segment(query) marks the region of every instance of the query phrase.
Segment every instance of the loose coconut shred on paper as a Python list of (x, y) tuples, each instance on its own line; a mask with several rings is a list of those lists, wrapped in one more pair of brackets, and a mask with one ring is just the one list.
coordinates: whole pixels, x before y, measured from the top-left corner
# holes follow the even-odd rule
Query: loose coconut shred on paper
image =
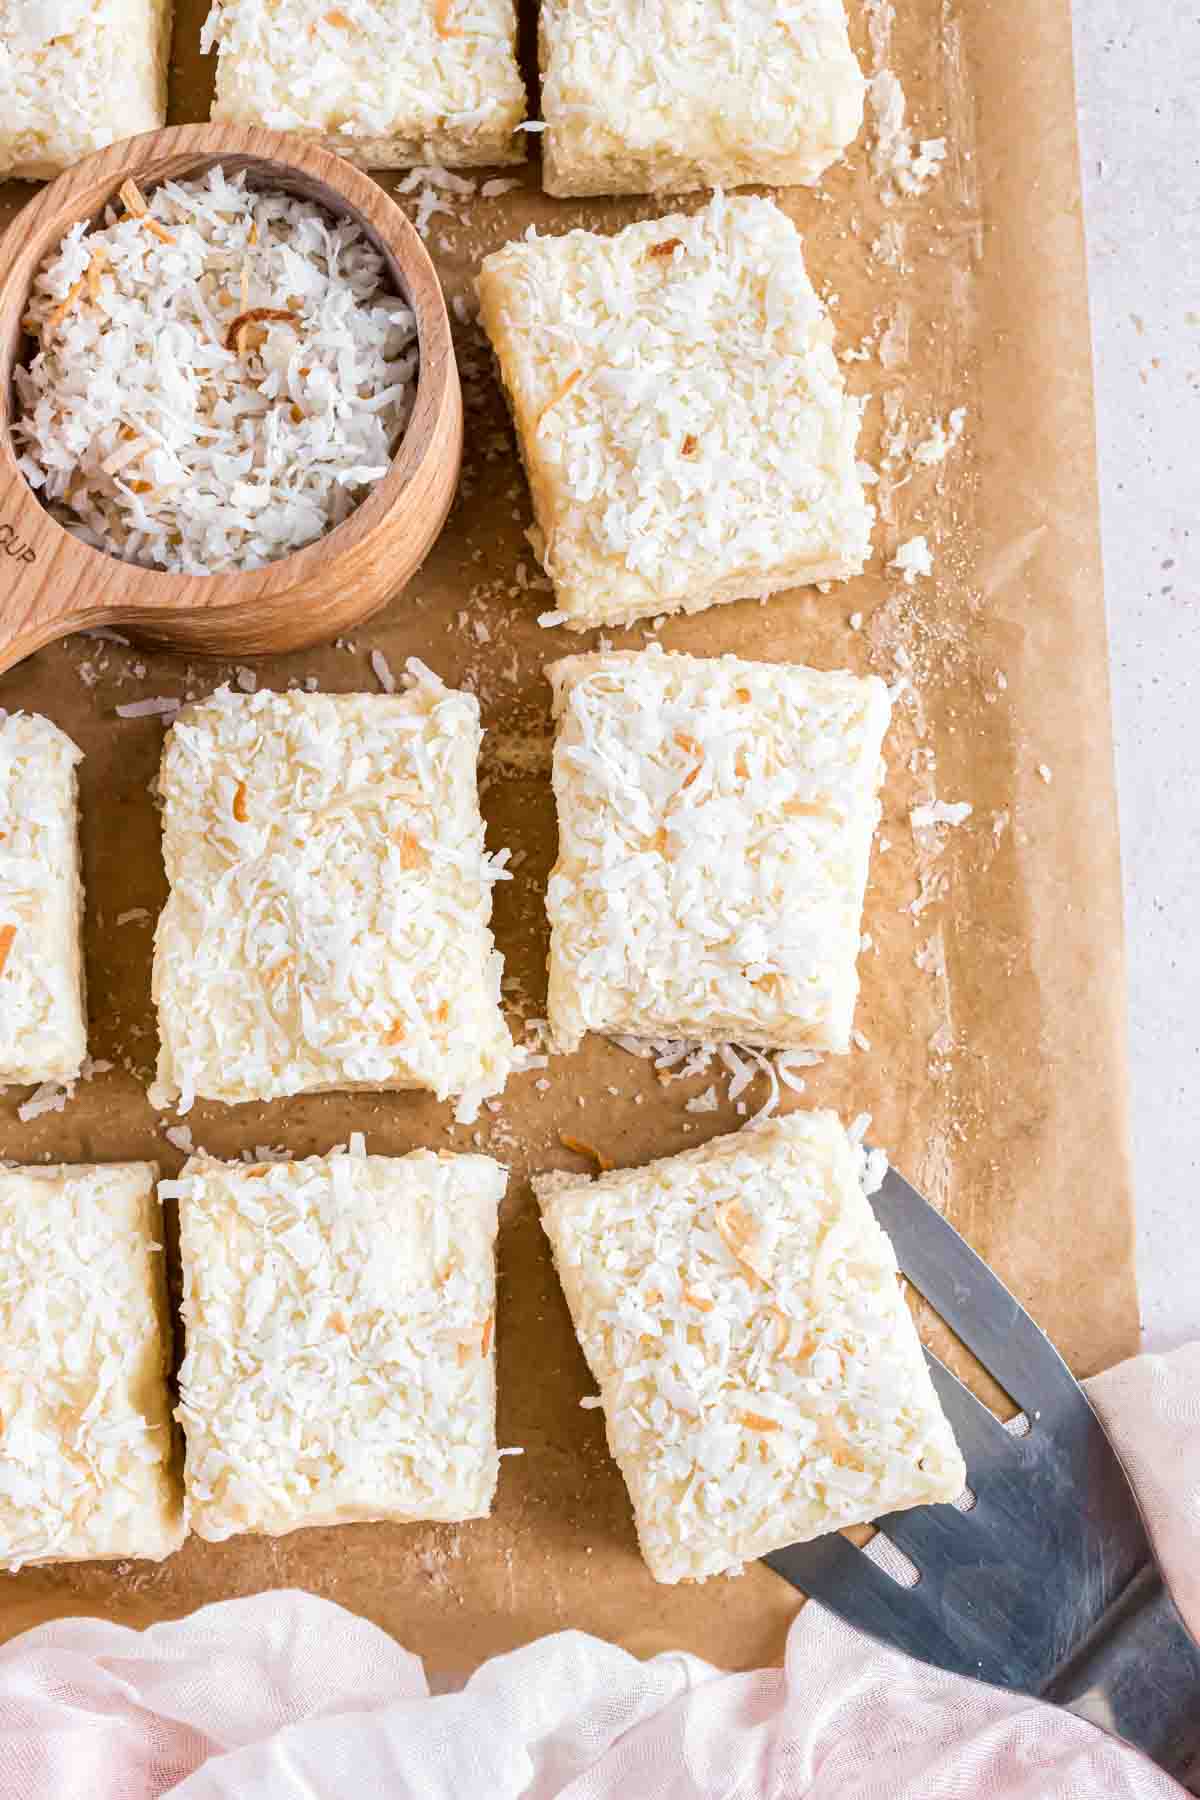
[(286, 194), (251, 191), (217, 167), (201, 181), (163, 183), (148, 198), (129, 180), (98, 230), (76, 224), (36, 277), (25, 325), (39, 347), (29, 364), (15, 371), (20, 414), (14, 428), (23, 473), (64, 525), (93, 545), (132, 562), (191, 575), (260, 567), (310, 542), (344, 520), (386, 470), (411, 414), (417, 371), (416, 323), (406, 303), (385, 291), (383, 260), (358, 226)]

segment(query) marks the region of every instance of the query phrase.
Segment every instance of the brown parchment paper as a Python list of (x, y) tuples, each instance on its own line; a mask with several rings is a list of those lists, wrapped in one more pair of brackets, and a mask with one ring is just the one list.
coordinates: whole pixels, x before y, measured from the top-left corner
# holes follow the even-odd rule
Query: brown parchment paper
[[(855, 388), (874, 392), (863, 453), (876, 459), (885, 394), (921, 440), (931, 420), (966, 405), (966, 439), (939, 469), (897, 462), (880, 490), (879, 556), (856, 583), (724, 607), (661, 628), (665, 646), (910, 675), (888, 745), (890, 770), (865, 922), (874, 946), (862, 957), (861, 1050), (810, 1071), (804, 1102), (873, 1114), (872, 1138), (952, 1216), (1084, 1374), (1137, 1348), (1122, 1040), (1122, 940), (1068, 0), (907, 0), (893, 28), (880, 0), (849, 0), (865, 68), (883, 56), (903, 81), (920, 136), (948, 138), (947, 166), (923, 199), (884, 202), (864, 137), (820, 191), (781, 196), (806, 236), (810, 270), (833, 304), (841, 345), (870, 351), (846, 366)], [(764, 1567), (701, 1587), (659, 1588), (640, 1565), (623, 1485), (605, 1450), (601, 1414), (578, 1407), (592, 1386), (569, 1326), (526, 1179), (530, 1169), (581, 1165), (557, 1140), (572, 1133), (624, 1164), (679, 1150), (740, 1122), (719, 1073), (663, 1086), (650, 1065), (601, 1040), (520, 1079), (476, 1128), (452, 1128), (447, 1110), (417, 1096), (317, 1096), (237, 1110), (199, 1104), (187, 1120), (197, 1144), (226, 1157), (258, 1144), (319, 1153), (361, 1128), (373, 1152), (400, 1153), (421, 1144), (489, 1149), (512, 1167), (499, 1244), (499, 1430), (505, 1458), (493, 1518), (459, 1528), (358, 1526), (186, 1547), (165, 1564), (80, 1565), (0, 1577), (0, 1636), (53, 1616), (85, 1611), (141, 1626), (216, 1599), (292, 1584), (336, 1599), (394, 1633), (444, 1680), (549, 1629), (582, 1627), (644, 1653), (679, 1646), (739, 1668), (778, 1658), (799, 1597)], [(372, 648), (398, 672), (411, 654), (480, 695), (487, 734), (481, 768), (490, 845), (517, 853), (516, 879), (497, 890), (495, 923), (515, 1026), (545, 1009), (543, 887), (555, 848), (544, 660), (595, 641), (536, 625), (550, 602), (523, 536), (530, 511), (504, 409), (479, 334), (464, 324), (457, 337), (467, 403), (467, 456), (460, 496), (445, 533), (410, 588), (348, 643), (258, 665), (263, 686), (315, 677), (328, 690), (372, 689)], [(22, 1126), (18, 1090), (0, 1096), (0, 1155), (20, 1160), (156, 1158), (172, 1174), (182, 1161), (144, 1097), (157, 1043), (149, 990), (152, 927), (165, 890), (151, 792), (163, 732), (157, 720), (121, 721), (114, 708), (139, 696), (201, 694), (236, 670), (78, 637), (0, 677), (0, 705), (45, 711), (81, 743), (91, 1054), (115, 1065), (82, 1086), (66, 1109)], [(541, 196), (534, 163), (519, 190), (491, 199), (449, 194), (428, 243), (451, 296), (466, 296), (480, 256), (525, 228), (611, 227), (670, 209), (653, 201), (562, 203)], [(206, 117), (212, 71), (196, 50), (204, 0), (186, 0), (177, 13), (171, 121)], [(935, 577), (907, 589), (884, 562), (919, 530), (936, 550)], [(914, 840), (908, 810), (933, 796), (973, 805), (966, 824)], [(716, 1079), (719, 1111), (685, 1110)], [(3, 190), (4, 222), (30, 190)], [(754, 1111), (767, 1094), (762, 1078), (744, 1098)]]

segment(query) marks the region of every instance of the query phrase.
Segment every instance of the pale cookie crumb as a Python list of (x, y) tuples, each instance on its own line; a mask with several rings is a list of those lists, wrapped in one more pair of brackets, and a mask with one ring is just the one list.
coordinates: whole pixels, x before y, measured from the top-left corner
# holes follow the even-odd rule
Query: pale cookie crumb
[(967, 1474), (932, 1385), (917, 1334), (899, 1286), (895, 1256), (865, 1197), (869, 1159), (832, 1112), (796, 1112), (647, 1166), (586, 1179), (554, 1173), (533, 1180), (580, 1344), (600, 1390), (609, 1444), (630, 1492), (642, 1552), (654, 1578), (669, 1583), (733, 1572), (744, 1560), (906, 1507), (957, 1498)]
[(186, 1433), (186, 1477), (191, 1523), (198, 1535), (214, 1541), (247, 1531), (278, 1535), (303, 1527), (370, 1519), (457, 1521), (487, 1516), (496, 1484), (494, 1240), (507, 1171), (489, 1157), (415, 1151), (404, 1157), (367, 1156), (359, 1152), (248, 1166), (194, 1157), (162, 1192), (179, 1200), (186, 1354), (180, 1373), (180, 1419)]
[(310, 137), (364, 168), (392, 169), (433, 162), (457, 167), (522, 162), (526, 150), (519, 129), (526, 107), (525, 87), (516, 60), (516, 15), (512, 0), (339, 0), (337, 7), (317, 0), (217, 0), (202, 30), (201, 49), (219, 51), (213, 121), (265, 126)]
[(470, 1122), (480, 1101), (501, 1091), (516, 1056), (499, 1004), (502, 963), (489, 928), (491, 887), (504, 873), (504, 856), (487, 855), (475, 781), (480, 732), (478, 702), (411, 661), (402, 692), (392, 694), (218, 693), (185, 709), (166, 738), (160, 783), (164, 806), (164, 857), (171, 890), (156, 933), (153, 991), (159, 1014), (161, 1052), (152, 1103), (187, 1111), (196, 1097), (234, 1103), (323, 1090), (428, 1088), (459, 1103), (459, 1117)]
[(539, 22), (543, 109), (547, 126), (543, 162), (545, 189), (558, 196), (683, 191), (721, 186), (813, 184), (857, 135), (862, 123), (865, 83), (849, 42), (843, 0), (807, 0), (802, 17), (762, 0), (712, 0), (700, 9), (675, 0), (543, 0)]
[(545, 620), (578, 629), (625, 623), (860, 573), (869, 554), (873, 510), (865, 497), (855, 451), (864, 402), (849, 396), (832, 346), (833, 328), (805, 270), (802, 240), (789, 218), (768, 199), (718, 195), (699, 212), (634, 224), (610, 237), (578, 229), (555, 237), (528, 236), (485, 258), (478, 281), (481, 320), (498, 358), (532, 492), (535, 526), (530, 538), (554, 586), (555, 610)]
[(77, 768), (82, 753), (58, 727), (39, 715), (0, 712), (0, 1084), (69, 1083), (79, 1076), (87, 1049), (82, 942), (83, 894), (77, 828)]
[(797, 666), (666, 654), (656, 645), (644, 651), (573, 657), (549, 665), (558, 730), (552, 771), (559, 821), (559, 855), (546, 892), (551, 929), (549, 1015), (555, 1046), (572, 1051), (589, 1030), (642, 1040), (733, 1041), (747, 1046), (848, 1051), (858, 986), (856, 962), (890, 702), (882, 680)]
[(162, 1223), (153, 1163), (0, 1169), (0, 1251), (5, 1273), (0, 1289), (0, 1563), (14, 1570), (26, 1563), (126, 1558), (162, 1559), (180, 1546), (186, 1533), (178, 1479), (172, 1468), (172, 1431), (167, 1376), (171, 1361), (171, 1338), (162, 1250)]
[(171, 31), (171, 7), (163, 0), (9, 0), (0, 15), (0, 176), (41, 180), (56, 176), (89, 154), (125, 137), (162, 127), (166, 119), (167, 63)]

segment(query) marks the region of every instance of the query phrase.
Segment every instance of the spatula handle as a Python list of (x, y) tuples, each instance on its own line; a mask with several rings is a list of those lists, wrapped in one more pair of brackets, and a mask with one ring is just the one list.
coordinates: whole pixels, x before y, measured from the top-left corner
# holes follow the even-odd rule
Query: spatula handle
[(1188, 1631), (1154, 1564), (1144, 1566), (1070, 1662), (1056, 1676), (1042, 1696), (1135, 1745), (1194, 1794), (1200, 1794), (1200, 1648)]

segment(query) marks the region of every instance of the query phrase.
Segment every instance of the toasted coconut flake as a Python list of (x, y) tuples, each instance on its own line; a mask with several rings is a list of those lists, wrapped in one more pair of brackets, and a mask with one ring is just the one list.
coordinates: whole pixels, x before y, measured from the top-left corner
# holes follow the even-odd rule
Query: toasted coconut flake
[(490, 1351), (494, 1333), (495, 1317), (494, 1312), (489, 1312), (483, 1324), (481, 1336), (481, 1355), (486, 1358)]
[(107, 252), (103, 246), (98, 246), (90, 258), (85, 274), (85, 278), (89, 297), (93, 303), (99, 299), (104, 271), (110, 266)]
[(747, 1428), (764, 1432), (780, 1431), (781, 1425), (779, 1421), (754, 1412), (745, 1412), (739, 1415), (740, 1422)]
[(401, 868), (408, 870), (427, 869), (430, 865), (430, 857), (412, 830), (404, 830), (399, 840), (399, 858)]
[(682, 1290), (684, 1299), (690, 1304), (705, 1313), (713, 1312), (716, 1303), (710, 1298), (692, 1289), (686, 1287)]
[(755, 1260), (758, 1249), (758, 1232), (754, 1221), (735, 1197), (717, 1204), (714, 1208), (714, 1219), (718, 1233), (734, 1257), (752, 1277), (764, 1281), (768, 1280), (769, 1270), (758, 1265), (765, 1260), (760, 1256)]
[(0, 926), (0, 976), (4, 972), (16, 935), (16, 926), (10, 923)]
[(247, 796), (247, 784), (243, 781), (238, 784), (232, 803), (232, 811), (234, 819), (240, 823), (248, 823)]
[(86, 288), (86, 275), (74, 281), (63, 299), (49, 314), (46, 321), (46, 335), (54, 332), (72, 309)]
[(792, 1342), (795, 1327), (798, 1322), (778, 1307), (772, 1307), (771, 1311), (777, 1323), (778, 1333), (776, 1353), (794, 1361), (808, 1360), (818, 1347), (818, 1339), (812, 1334), (805, 1334), (797, 1344)]
[(694, 456), (698, 448), (698, 440), (694, 434), (686, 433), (681, 444), (681, 455), (688, 458)]
[(682, 245), (682, 239), (674, 236), (650, 245), (646, 253), (648, 259), (660, 260), (673, 256), (674, 251)]
[(396, 1019), (384, 1035), (382, 1040), (385, 1045), (391, 1046), (402, 1042), (406, 1034), (406, 1025), (402, 1019)]
[(163, 226), (148, 214), (140, 222), (148, 231), (166, 245), (172, 245), (176, 244), (176, 238)]
[[(287, 323), (299, 331), (302, 327), (302, 320), (288, 309), (262, 306), (245, 309), (237, 315), (226, 330), (224, 345), (226, 350), (245, 354), (248, 340), (242, 336), (243, 331), (251, 325), (266, 322)], [(266, 340), (260, 337), (259, 343)], [(250, 347), (258, 347), (257, 343)]]
[(439, 38), (445, 39), (462, 35), (462, 26), (450, 25), (449, 20), (450, 8), (454, 0), (435, 0), (434, 11), (434, 25), (435, 31)]
[(138, 218), (144, 217), (148, 211), (148, 206), (145, 198), (135, 180), (131, 176), (123, 182), (118, 191), (119, 197), (127, 212)]
[(583, 372), (582, 368), (575, 368), (566, 378), (555, 393), (542, 407), (537, 416), (534, 427), (535, 434), (539, 431), (548, 413), (566, 397), (582, 378)]
[(604, 1173), (613, 1170), (614, 1164), (595, 1147), (572, 1135), (560, 1131), (558, 1137), (563, 1147), (574, 1154), (590, 1158), (595, 1161), (600, 1172)]

